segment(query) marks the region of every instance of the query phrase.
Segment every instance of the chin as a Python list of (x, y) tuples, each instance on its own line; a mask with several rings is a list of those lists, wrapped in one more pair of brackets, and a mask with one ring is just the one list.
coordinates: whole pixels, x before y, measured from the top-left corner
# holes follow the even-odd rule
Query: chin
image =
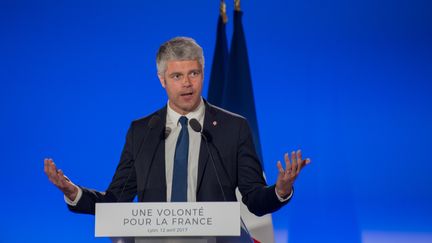
[(195, 102), (188, 104), (184, 106), (184, 110), (186, 110), (190, 112), (194, 110), (198, 107), (199, 103), (199, 101), (198, 101), (196, 102)]

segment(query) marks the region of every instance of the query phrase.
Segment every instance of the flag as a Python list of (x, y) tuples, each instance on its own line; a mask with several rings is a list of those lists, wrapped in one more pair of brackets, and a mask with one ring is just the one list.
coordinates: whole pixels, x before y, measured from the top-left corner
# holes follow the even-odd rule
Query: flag
[[(245, 36), (243, 28), (242, 19), (243, 12), (240, 9), (240, 0), (235, 0), (234, 22), (234, 30), (231, 42), (230, 52), (228, 64), (228, 69), (223, 94), (222, 107), (228, 110), (241, 115), (247, 119), (251, 128), (253, 139), (259, 159), (263, 164), (263, 159), (258, 131), (258, 127), (253, 88)], [(274, 243), (274, 233), (272, 219), (270, 214), (260, 217), (258, 217), (249, 212), (246, 206), (242, 202), (241, 207), (241, 216), (247, 227), (254, 241), (255, 242)], [(237, 200), (241, 202), (241, 194), (236, 189)]]
[(218, 19), (216, 37), (216, 42), (214, 52), (212, 67), (209, 81), (209, 85), (207, 99), (209, 102), (217, 106), (222, 107), (223, 90), (224, 90), (226, 80), (226, 76), (228, 69), (228, 45), (226, 33), (226, 25), (227, 21), (226, 8), (224, 1), (221, 1), (220, 8), (220, 13)]
[(252, 131), (253, 139), (257, 153), (261, 162), (263, 160), (259, 138), (258, 127), (253, 90), (249, 64), (249, 60), (244, 32), (242, 22), (242, 16), (243, 12), (240, 10), (234, 10), (234, 30), (231, 42), (227, 77), (223, 95), (222, 107), (230, 111), (241, 115), (247, 118)]

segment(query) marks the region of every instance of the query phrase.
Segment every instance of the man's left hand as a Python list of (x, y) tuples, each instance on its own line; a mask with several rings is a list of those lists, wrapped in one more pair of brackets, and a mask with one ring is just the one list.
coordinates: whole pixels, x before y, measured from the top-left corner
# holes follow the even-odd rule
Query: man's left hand
[(308, 158), (304, 160), (302, 158), (301, 149), (296, 152), (291, 152), (291, 161), (290, 161), (288, 153), (285, 153), (284, 157), (285, 161), (286, 168), (284, 169), (280, 161), (277, 162), (277, 167), (279, 172), (276, 184), (276, 189), (277, 193), (280, 197), (285, 198), (291, 194), (293, 184), (303, 167), (312, 161)]

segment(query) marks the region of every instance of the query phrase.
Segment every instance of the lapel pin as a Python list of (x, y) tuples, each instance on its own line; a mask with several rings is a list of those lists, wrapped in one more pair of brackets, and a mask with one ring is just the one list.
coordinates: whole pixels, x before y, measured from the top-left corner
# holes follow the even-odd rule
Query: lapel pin
[(217, 121), (213, 121), (213, 126), (216, 126), (217, 125)]

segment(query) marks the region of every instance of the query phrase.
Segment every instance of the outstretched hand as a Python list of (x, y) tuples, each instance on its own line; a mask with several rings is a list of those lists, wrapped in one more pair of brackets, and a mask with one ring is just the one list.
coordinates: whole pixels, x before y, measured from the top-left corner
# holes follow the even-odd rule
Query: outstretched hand
[(304, 160), (302, 158), (301, 149), (296, 152), (291, 152), (291, 161), (290, 161), (288, 153), (285, 153), (284, 157), (285, 161), (285, 170), (279, 160), (277, 163), (277, 167), (279, 172), (276, 184), (276, 190), (278, 195), (284, 198), (288, 196), (291, 192), (293, 184), (303, 167), (312, 161), (308, 158)]
[(78, 189), (77, 188), (64, 174), (62, 170), (58, 169), (57, 168), (52, 159), (44, 159), (44, 169), (45, 173), (50, 181), (65, 194), (65, 196), (69, 198), (70, 200), (74, 201), (78, 193)]

